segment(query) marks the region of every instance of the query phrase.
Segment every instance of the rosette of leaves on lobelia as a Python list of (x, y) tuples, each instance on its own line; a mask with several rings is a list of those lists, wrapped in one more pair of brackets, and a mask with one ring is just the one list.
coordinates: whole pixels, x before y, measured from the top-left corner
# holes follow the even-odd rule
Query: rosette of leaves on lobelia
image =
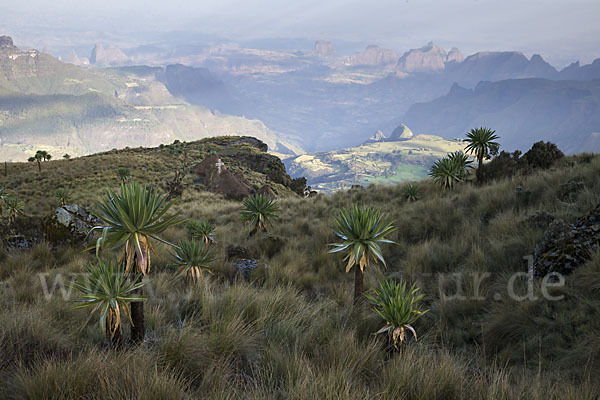
[(240, 212), (242, 220), (249, 222), (252, 227), (249, 237), (260, 231), (266, 232), (268, 224), (269, 226), (272, 219), (277, 219), (277, 214), (280, 210), (275, 201), (271, 197), (261, 194), (255, 194), (243, 200), (243, 208)]
[(208, 221), (200, 221), (192, 220), (187, 223), (186, 228), (193, 238), (197, 238), (203, 242), (207, 245), (215, 242), (215, 232), (216, 228), (215, 225)]
[(467, 133), (467, 138), (464, 140), (469, 144), (465, 147), (465, 151), (475, 155), (478, 162), (478, 167), (476, 173), (478, 183), (482, 183), (483, 176), (483, 172), (482, 168), (484, 159), (489, 159), (492, 155), (497, 155), (500, 145), (496, 140), (500, 137), (495, 135), (495, 131), (485, 127), (481, 127), (479, 128), (471, 129), (471, 131)]
[(462, 152), (449, 153), (448, 156), (438, 160), (434, 163), (430, 169), (429, 175), (433, 180), (436, 183), (447, 189), (451, 189), (454, 185), (454, 184), (465, 180), (468, 174), (468, 168), (472, 162), (467, 155)]
[(417, 341), (417, 334), (412, 324), (430, 310), (421, 310), (419, 303), (424, 296), (423, 294), (419, 294), (419, 288), (414, 284), (408, 288), (405, 282), (395, 282), (391, 280), (381, 281), (378, 288), (372, 289), (371, 293), (364, 294), (373, 308), (373, 309), (380, 317), (386, 321), (386, 325), (379, 330), (376, 334), (387, 333), (395, 349), (399, 349), (398, 345), (404, 344), (407, 337), (406, 331), (409, 330)]
[(421, 196), (419, 187), (415, 184), (409, 183), (402, 188), (402, 194), (405, 199), (410, 202), (413, 202), (418, 200)]
[[(174, 203), (166, 201), (166, 196), (157, 193), (154, 189), (134, 183), (121, 184), (119, 194), (107, 189), (103, 200), (96, 203), (97, 210), (93, 214), (100, 219), (104, 225), (92, 228), (91, 232), (101, 229), (102, 233), (96, 244), (96, 251), (113, 248), (123, 248), (120, 263), (124, 265), (125, 273), (129, 273), (141, 280), (149, 273), (151, 264), (150, 251), (158, 256), (152, 245), (152, 240), (156, 240), (171, 246), (175, 246), (157, 236), (169, 227), (185, 221), (176, 215), (165, 216)], [(132, 303), (131, 311), (133, 324), (132, 331), (132, 341), (137, 342), (143, 341), (145, 333), (143, 303)]]
[(71, 287), (81, 293), (81, 297), (75, 300), (78, 304), (73, 308), (82, 308), (93, 307), (90, 313), (100, 312), (99, 325), (100, 329), (112, 345), (120, 345), (122, 341), (122, 318), (124, 314), (133, 326), (128, 303), (144, 302), (146, 298), (136, 292), (149, 282), (138, 280), (140, 274), (131, 280), (121, 267), (115, 262), (111, 261), (104, 262), (99, 258), (97, 264), (91, 264), (87, 266), (86, 273), (74, 282)]
[(355, 281), (354, 304), (359, 304), (364, 290), (364, 269), (370, 267), (372, 261), (376, 263), (380, 262), (386, 266), (380, 245), (384, 243), (395, 243), (385, 238), (395, 230), (387, 215), (382, 213), (377, 209), (369, 207), (360, 207), (355, 205), (349, 209), (342, 209), (334, 221), (333, 232), (342, 239), (341, 243), (330, 244), (334, 247), (329, 253), (346, 252), (345, 260), (347, 260), (346, 273), (355, 267)]
[(179, 242), (173, 254), (172, 254), (179, 266), (177, 274), (185, 277), (186, 281), (193, 283), (198, 283), (203, 275), (203, 270), (211, 274), (213, 273), (210, 264), (215, 260), (211, 253), (211, 248), (199, 241), (193, 240), (183, 240)]

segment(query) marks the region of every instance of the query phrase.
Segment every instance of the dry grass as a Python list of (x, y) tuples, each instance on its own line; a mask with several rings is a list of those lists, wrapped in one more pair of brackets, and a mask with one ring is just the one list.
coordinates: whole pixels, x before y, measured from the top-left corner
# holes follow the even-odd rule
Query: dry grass
[[(240, 203), (189, 190), (176, 207), (187, 218), (210, 220), (217, 225), (216, 274), (193, 288), (174, 276), (167, 246), (156, 246), (162, 260), (154, 259), (147, 309), (147, 345), (118, 351), (105, 348), (101, 336), (84, 311), (75, 311), (58, 295), (46, 300), (38, 273), (45, 273), (47, 283), (81, 270), (93, 258), (76, 247), (55, 247), (42, 243), (30, 250), (0, 254), (0, 398), (95, 398), (336, 399), (590, 399), (600, 397), (597, 371), (600, 367), (600, 255), (567, 278), (566, 287), (554, 289), (566, 295), (563, 301), (514, 301), (506, 295), (506, 283), (514, 271), (524, 271), (522, 256), (530, 254), (544, 231), (524, 225), (527, 215), (542, 209), (571, 222), (596, 206), (600, 191), (600, 157), (590, 160), (571, 158), (555, 169), (478, 188), (463, 185), (447, 193), (426, 182), (420, 182), (421, 200), (411, 203), (402, 200), (401, 187), (376, 186), (307, 199), (287, 198), (280, 200), (281, 214), (270, 231), (281, 246), (272, 250), (264, 237), (247, 238), (248, 231), (239, 218)], [(396, 355), (387, 352), (383, 338), (372, 335), (382, 323), (367, 310), (351, 309), (352, 275), (344, 273), (341, 258), (327, 253), (326, 245), (334, 241), (330, 228), (332, 215), (340, 208), (355, 203), (374, 205), (389, 213), (399, 229), (393, 238), (399, 244), (383, 248), (390, 269), (374, 269), (366, 274), (368, 286), (388, 275), (418, 282), (426, 295), (426, 306), (432, 310), (416, 324), (420, 339)], [(56, 162), (57, 170), (69, 163), (80, 178), (53, 177), (57, 182), (64, 178), (75, 198), (85, 204), (107, 184), (117, 185), (113, 161), (104, 158), (98, 164), (100, 178), (85, 168), (77, 170), (77, 160)], [(248, 283), (236, 275), (225, 258), (225, 248), (232, 244), (245, 246), (262, 261)], [(32, 193), (27, 206), (39, 214), (46, 206), (34, 164), (13, 167), (31, 169), (31, 180), (12, 180), (7, 188), (18, 193)], [(556, 197), (560, 185), (575, 176), (582, 176), (587, 187), (569, 204)], [(517, 208), (513, 189), (519, 184), (533, 191), (529, 206)], [(159, 178), (161, 173), (145, 174), (143, 169), (159, 162), (149, 157), (146, 165), (128, 164), (137, 180)], [(164, 236), (170, 241), (187, 236), (184, 225), (168, 230)], [(457, 293), (457, 273), (462, 273), (462, 293), (470, 299), (448, 299), (443, 296)], [(473, 277), (481, 273), (491, 274), (477, 287)], [(49, 186), (53, 162), (45, 164)], [(494, 293), (504, 294), (496, 301)], [(533, 290), (539, 296), (539, 284)]]

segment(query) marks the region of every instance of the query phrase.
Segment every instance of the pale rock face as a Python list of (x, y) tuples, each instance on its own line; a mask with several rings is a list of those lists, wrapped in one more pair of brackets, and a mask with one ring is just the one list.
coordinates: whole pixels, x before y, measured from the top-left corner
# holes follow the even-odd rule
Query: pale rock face
[(336, 53), (335, 47), (333, 46), (332, 42), (324, 40), (320, 40), (315, 42), (314, 48), (313, 50), (313, 54), (319, 57), (326, 58), (330, 58), (335, 57)]
[(370, 137), (365, 143), (365, 144), (377, 142), (381, 142), (386, 140), (386, 139), (385, 135), (380, 131), (382, 130), (378, 130), (375, 134)]
[(411, 139), (414, 135), (412, 131), (405, 125), (404, 124), (400, 124), (392, 133), (388, 139), (388, 141), (406, 140)]
[(413, 49), (405, 53), (399, 60), (396, 67), (396, 70), (408, 73), (419, 72), (436, 72), (444, 70), (447, 57), (446, 51), (442, 48), (431, 43), (419, 49)]
[(398, 57), (394, 51), (390, 49), (386, 49), (375, 45), (369, 45), (364, 52), (358, 52), (346, 58), (344, 64), (348, 66), (370, 65), (373, 66), (382, 66), (396, 63), (398, 61)]

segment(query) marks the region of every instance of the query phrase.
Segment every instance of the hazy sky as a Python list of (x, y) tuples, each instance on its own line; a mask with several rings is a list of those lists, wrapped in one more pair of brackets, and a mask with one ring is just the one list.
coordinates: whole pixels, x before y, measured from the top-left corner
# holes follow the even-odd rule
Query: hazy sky
[[(577, 59), (588, 62), (600, 56), (600, 0), (327, 0), (225, 0), (215, 1), (171, 0), (0, 0), (0, 28), (22, 32), (27, 27), (41, 27), (50, 32), (55, 26), (76, 30), (111, 32), (182, 30), (216, 34), (236, 40), (243, 38), (296, 37), (337, 39), (384, 45), (399, 51), (421, 46), (431, 40), (446, 47), (457, 46), (466, 54), (481, 50), (520, 50), (528, 54), (539, 53), (552, 62), (560, 66)], [(10, 17), (11, 13), (22, 15), (17, 19)]]

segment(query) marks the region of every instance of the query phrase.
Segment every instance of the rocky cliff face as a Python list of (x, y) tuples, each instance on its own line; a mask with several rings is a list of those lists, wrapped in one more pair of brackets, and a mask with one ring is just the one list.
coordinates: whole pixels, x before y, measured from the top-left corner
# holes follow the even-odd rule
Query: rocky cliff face
[(347, 57), (344, 61), (345, 66), (359, 66), (363, 65), (372, 66), (383, 66), (396, 63), (398, 61), (398, 57), (393, 50), (382, 48), (376, 45), (369, 45), (364, 52), (359, 52)]
[(118, 48), (116, 46), (110, 45), (104, 48), (102, 44), (96, 44), (92, 51), (90, 59), (90, 63), (99, 66), (110, 66), (125, 65), (129, 63), (130, 59)]
[(313, 54), (319, 57), (326, 58), (331, 58), (335, 57), (336, 53), (335, 47), (333, 46), (332, 42), (324, 40), (320, 40), (315, 42), (314, 48), (313, 50)]
[(397, 71), (409, 73), (420, 72), (438, 72), (444, 70), (447, 57), (446, 51), (442, 48), (431, 43), (419, 49), (413, 49), (403, 54), (398, 61), (396, 68)]

